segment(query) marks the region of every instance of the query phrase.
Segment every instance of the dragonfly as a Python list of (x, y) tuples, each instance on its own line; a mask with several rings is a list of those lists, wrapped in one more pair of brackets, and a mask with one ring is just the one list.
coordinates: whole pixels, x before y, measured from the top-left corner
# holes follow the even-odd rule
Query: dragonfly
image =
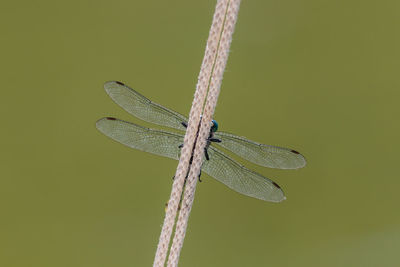
[[(306, 159), (298, 152), (291, 149), (261, 144), (227, 132), (218, 131), (219, 124), (213, 119), (210, 128), (210, 132), (204, 154), (201, 170), (210, 176), (237, 192), (247, 196), (270, 202), (280, 202), (286, 199), (283, 191), (277, 183), (245, 167), (222, 151), (218, 146), (237, 155), (246, 160), (261, 166), (280, 169), (297, 169), (306, 166)], [(165, 157), (179, 160), (184, 138), (184, 134), (145, 127), (112, 117), (106, 117), (96, 121), (96, 126), (99, 131), (112, 139), (129, 147)], [(187, 127), (188, 118), (174, 111), (152, 101), (121, 82), (115, 81), (105, 82), (104, 88), (112, 100), (132, 115), (144, 121), (178, 130), (185, 131)]]

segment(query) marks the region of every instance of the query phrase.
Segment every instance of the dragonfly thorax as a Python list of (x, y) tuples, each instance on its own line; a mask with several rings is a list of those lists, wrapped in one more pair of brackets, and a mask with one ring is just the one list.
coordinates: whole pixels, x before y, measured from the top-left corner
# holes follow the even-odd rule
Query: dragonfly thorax
[(212, 120), (211, 125), (210, 131), (214, 133), (215, 132), (218, 130), (218, 123), (214, 120)]

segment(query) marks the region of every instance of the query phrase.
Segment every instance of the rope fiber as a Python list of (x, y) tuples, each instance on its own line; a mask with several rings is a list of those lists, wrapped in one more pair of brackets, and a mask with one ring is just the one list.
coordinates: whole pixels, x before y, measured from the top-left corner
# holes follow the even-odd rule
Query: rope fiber
[[(216, 6), (204, 56), (189, 117), (188, 125), (180, 158), (175, 176), (169, 201), (153, 265), (159, 267), (164, 266), (174, 225), (183, 188), (185, 188), (182, 203), (177, 222), (174, 236), (168, 260), (167, 266), (177, 266), (187, 227), (189, 217), (194, 198), (197, 181), (200, 173), (204, 152), (211, 125), (212, 118), (216, 105), (229, 52), (230, 46), (240, 4), (240, 0), (218, 0)], [(193, 157), (192, 164), (190, 164), (190, 159), (193, 151)], [(187, 179), (185, 184), (186, 175)]]

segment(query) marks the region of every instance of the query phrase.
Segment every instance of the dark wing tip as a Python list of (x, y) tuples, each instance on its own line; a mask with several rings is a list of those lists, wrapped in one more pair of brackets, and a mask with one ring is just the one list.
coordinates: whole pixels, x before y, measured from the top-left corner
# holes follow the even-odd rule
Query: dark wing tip
[(284, 193), (282, 189), (276, 182), (272, 181), (271, 181), (273, 186), (275, 187), (274, 193), (272, 198), (267, 200), (271, 202), (279, 203), (285, 200), (286, 200), (285, 194)]
[(298, 166), (297, 166), (294, 168), (293, 169), (303, 168), (306, 164), (307, 162), (305, 158), (302, 154), (295, 150), (291, 150), (290, 152), (297, 155), (296, 157), (298, 160), (298, 164), (299, 162)]
[(114, 121), (119, 120), (113, 117), (105, 117), (103, 118), (102, 118), (96, 121), (96, 128), (100, 130), (103, 128), (107, 120), (108, 121)]
[(273, 182), (272, 183), (273, 185), (278, 188), (281, 189), (281, 188), (277, 183)]
[(126, 86), (125, 84), (119, 81), (108, 81), (104, 83), (104, 87), (107, 91), (108, 88), (113, 86), (113, 85), (115, 86), (116, 84), (122, 86)]

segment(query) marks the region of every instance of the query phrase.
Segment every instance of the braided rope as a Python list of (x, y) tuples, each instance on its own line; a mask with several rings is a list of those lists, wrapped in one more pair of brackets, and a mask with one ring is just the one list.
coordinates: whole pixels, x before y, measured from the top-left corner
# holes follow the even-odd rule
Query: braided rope
[[(182, 149), (165, 217), (153, 266), (164, 266), (179, 204), (185, 182), (185, 178), (189, 171), (184, 193), (184, 197), (176, 228), (174, 239), (171, 249), (168, 266), (177, 266), (180, 253), (186, 231), (188, 219), (193, 201), (198, 176), (200, 172), (204, 150), (217, 100), (222, 79), (228, 56), (230, 45), (239, 7), (240, 0), (218, 0), (217, 3), (203, 61), (201, 68), (189, 118), (188, 125), (184, 140), (184, 145)], [(195, 141), (196, 145), (194, 151), (193, 160), (189, 170), (190, 161)], [(201, 117), (206, 96), (207, 100), (202, 118)], [(198, 128), (200, 123), (200, 131)], [(207, 88), (209, 91), (207, 95)]]
[(194, 151), (193, 162), (190, 168), (190, 172), (186, 183), (181, 211), (180, 211), (176, 227), (175, 234), (171, 248), (167, 266), (177, 266), (185, 235), (188, 223), (189, 216), (194, 199), (195, 192), (204, 154), (204, 149), (206, 145), (206, 140), (209, 134), (212, 117), (214, 113), (221, 86), (223, 75), (226, 65), (235, 24), (240, 4), (240, 0), (234, 0), (230, 1), (223, 1), (228, 3), (225, 10), (224, 19), (223, 30), (220, 36), (219, 46), (217, 52), (217, 56), (212, 75), (206, 104), (204, 109), (198, 137)]

